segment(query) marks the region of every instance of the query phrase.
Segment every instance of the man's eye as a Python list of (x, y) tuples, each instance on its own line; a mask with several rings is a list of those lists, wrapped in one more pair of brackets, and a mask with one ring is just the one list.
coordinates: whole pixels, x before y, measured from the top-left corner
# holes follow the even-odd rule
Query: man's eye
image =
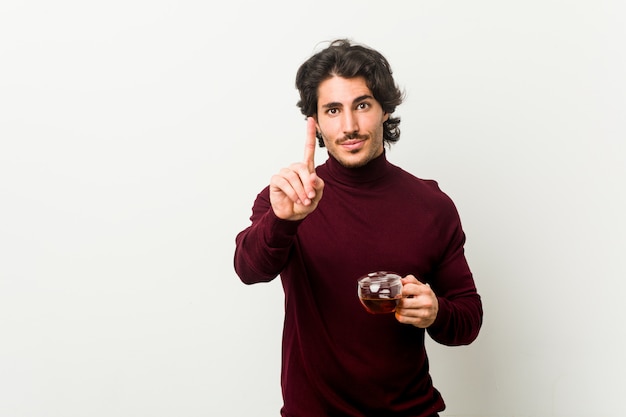
[(364, 103), (360, 103), (357, 105), (357, 109), (365, 109), (369, 107), (369, 103), (363, 102)]
[(334, 108), (330, 108), (332, 109), (328, 109), (327, 113), (331, 115), (334, 115), (338, 113), (338, 109)]

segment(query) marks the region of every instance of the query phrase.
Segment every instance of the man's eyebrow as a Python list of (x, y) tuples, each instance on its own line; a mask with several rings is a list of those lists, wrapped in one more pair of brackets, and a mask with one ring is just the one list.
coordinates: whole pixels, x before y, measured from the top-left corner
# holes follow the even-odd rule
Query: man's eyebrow
[(353, 100), (353, 104), (355, 104), (361, 102), (365, 100), (372, 99), (374, 99), (374, 97), (368, 94), (367, 94), (360, 96), (356, 98)]
[[(322, 105), (322, 108), (327, 108), (325, 109), (334, 108), (340, 108), (343, 106), (342, 103), (338, 102), (332, 102)], [(368, 94), (366, 94), (356, 98), (353, 100), (353, 104), (356, 104), (365, 100), (372, 99), (374, 97)]]
[(323, 105), (322, 104), (322, 108), (328, 109), (333, 108), (343, 107), (342, 106), (342, 104), (338, 102), (329, 102), (331, 103), (327, 103)]

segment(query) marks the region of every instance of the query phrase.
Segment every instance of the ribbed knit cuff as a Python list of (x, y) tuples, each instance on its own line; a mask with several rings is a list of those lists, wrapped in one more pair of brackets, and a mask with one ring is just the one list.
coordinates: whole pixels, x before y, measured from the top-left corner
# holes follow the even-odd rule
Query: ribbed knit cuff
[(272, 248), (283, 248), (291, 245), (296, 234), (299, 226), (302, 222), (302, 220), (293, 221), (281, 219), (276, 216), (271, 208), (266, 215), (265, 227), (263, 233), (264, 238), (267, 245)]

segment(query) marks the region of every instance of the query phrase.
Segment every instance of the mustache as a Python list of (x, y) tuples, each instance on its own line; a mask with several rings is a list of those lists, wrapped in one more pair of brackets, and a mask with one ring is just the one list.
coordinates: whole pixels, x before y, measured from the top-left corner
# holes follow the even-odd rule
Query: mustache
[(336, 142), (341, 143), (351, 140), (364, 140), (368, 139), (368, 135), (361, 135), (355, 132), (356, 133), (347, 134), (345, 135)]

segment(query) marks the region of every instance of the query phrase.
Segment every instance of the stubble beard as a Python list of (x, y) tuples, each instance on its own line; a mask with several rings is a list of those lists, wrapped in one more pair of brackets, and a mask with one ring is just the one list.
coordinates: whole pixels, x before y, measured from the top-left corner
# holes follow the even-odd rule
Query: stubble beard
[[(363, 135), (355, 134), (347, 135), (339, 139), (332, 141), (326, 137), (324, 133), (320, 131), (321, 135), (329, 154), (343, 166), (347, 168), (359, 168), (366, 165), (381, 154), (382, 150), (378, 149), (374, 150), (370, 150), (369, 148), (364, 149), (364, 148), (348, 151), (349, 155), (358, 155), (359, 153), (363, 153), (363, 158), (353, 161), (349, 159), (345, 158), (340, 155), (341, 144), (346, 141), (349, 140), (359, 139), (367, 142), (366, 145), (371, 145), (372, 137), (369, 135)], [(332, 149), (327, 145), (330, 143), (334, 143)]]

